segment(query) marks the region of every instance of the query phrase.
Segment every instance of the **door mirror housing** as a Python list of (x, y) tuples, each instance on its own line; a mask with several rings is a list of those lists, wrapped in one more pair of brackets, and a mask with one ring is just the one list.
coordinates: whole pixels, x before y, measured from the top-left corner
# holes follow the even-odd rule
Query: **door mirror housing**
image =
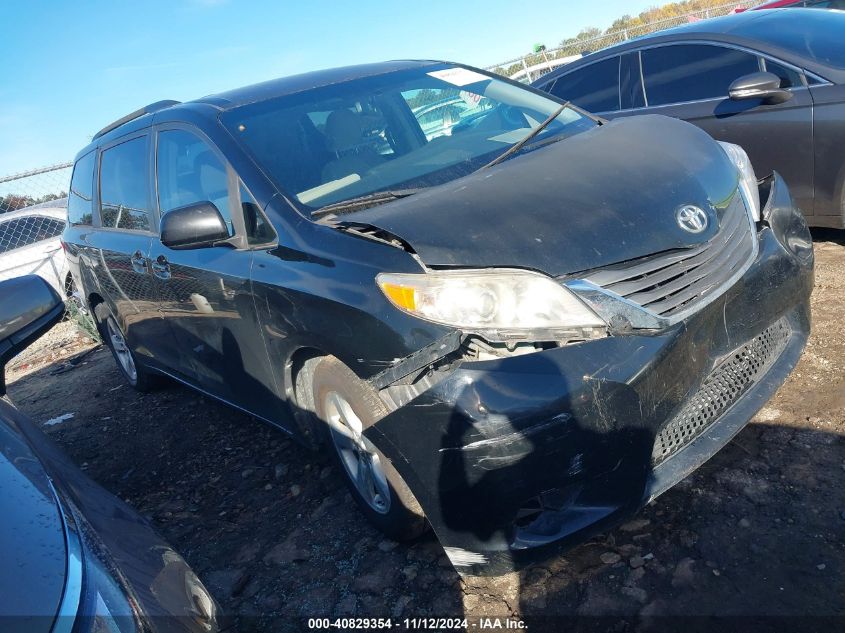
[(172, 249), (190, 249), (210, 247), (227, 241), (231, 238), (226, 223), (217, 207), (211, 201), (203, 201), (174, 209), (166, 213), (161, 220), (160, 228), (162, 244)]
[(775, 104), (782, 103), (792, 98), (792, 93), (780, 87), (781, 79), (772, 73), (766, 72), (757, 72), (746, 75), (735, 80), (729, 87), (729, 95), (731, 100), (737, 101), (742, 100), (759, 99), (768, 104)]
[(0, 395), (5, 395), (5, 366), (10, 360), (48, 330), (63, 317), (65, 309), (63, 301), (52, 287), (41, 277), (34, 275), (27, 275), (0, 282)]

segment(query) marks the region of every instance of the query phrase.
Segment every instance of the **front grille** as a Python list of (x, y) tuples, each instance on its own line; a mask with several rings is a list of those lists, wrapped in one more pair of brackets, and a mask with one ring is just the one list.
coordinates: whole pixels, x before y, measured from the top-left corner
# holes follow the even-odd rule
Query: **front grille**
[(765, 375), (786, 347), (791, 331), (786, 319), (781, 319), (743, 346), (736, 350), (709, 375), (699, 389), (663, 427), (658, 434), (653, 449), (652, 460), (654, 464), (660, 463), (687, 444), (704, 431), (714, 422), (750, 388)]
[(755, 234), (741, 195), (737, 192), (722, 214), (719, 231), (710, 241), (693, 248), (669, 251), (656, 255), (626, 262), (620, 265), (604, 269), (585, 276), (587, 281), (625, 298), (660, 316), (673, 317), (695, 307), (696, 302), (717, 292), (750, 262), (755, 253)]

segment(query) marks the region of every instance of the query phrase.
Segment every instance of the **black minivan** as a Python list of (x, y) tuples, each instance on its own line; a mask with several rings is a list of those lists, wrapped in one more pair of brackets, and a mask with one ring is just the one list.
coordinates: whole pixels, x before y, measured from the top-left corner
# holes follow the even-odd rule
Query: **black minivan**
[(587, 538), (634, 512), (695, 469), (732, 438), (777, 389), (797, 362), (808, 335), (814, 252), (805, 221), (776, 173), (758, 181), (741, 147), (718, 143), (693, 125), (656, 115), (605, 122), (535, 89), (465, 66), (432, 61), (400, 61), (315, 72), (268, 82), (183, 103), (158, 102), (105, 127), (76, 158), (64, 240), (72, 273), (129, 383), (143, 391), (166, 375), (284, 429), (307, 445), (329, 449), (366, 516), (393, 539), (412, 539), (431, 525), (460, 573), (499, 573)]

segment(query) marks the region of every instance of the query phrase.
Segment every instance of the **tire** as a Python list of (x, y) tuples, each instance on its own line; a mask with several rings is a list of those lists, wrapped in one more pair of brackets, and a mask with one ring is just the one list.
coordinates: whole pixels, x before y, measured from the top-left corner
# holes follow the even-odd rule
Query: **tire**
[(150, 372), (138, 364), (133, 353), (126, 342), (125, 338), (114, 317), (110, 312), (104, 311), (99, 321), (99, 329), (102, 338), (111, 351), (120, 372), (132, 388), (141, 393), (146, 393), (156, 388), (161, 382), (159, 376)]
[(386, 414), (387, 410), (377, 393), (337, 359), (333, 357), (325, 357), (314, 368), (312, 382), (313, 403), (317, 417), (321, 420), (327, 446), (355, 500), (369, 521), (389, 538), (399, 541), (411, 540), (425, 533), (427, 526), (421, 506), (392, 464), (361, 432)]

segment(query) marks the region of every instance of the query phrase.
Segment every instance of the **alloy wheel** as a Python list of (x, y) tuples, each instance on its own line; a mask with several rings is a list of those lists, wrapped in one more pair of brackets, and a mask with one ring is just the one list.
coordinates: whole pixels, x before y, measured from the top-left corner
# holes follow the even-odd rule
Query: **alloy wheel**
[(377, 452), (371, 442), (363, 436), (363, 425), (347, 400), (337, 392), (332, 391), (326, 394), (323, 404), (332, 440), (347, 474), (366, 503), (375, 511), (385, 515), (390, 509), (390, 489)]
[(121, 367), (132, 382), (137, 381), (137, 372), (134, 360), (122, 334), (114, 321), (113, 317), (109, 316), (106, 322), (110, 343), (116, 357)]

